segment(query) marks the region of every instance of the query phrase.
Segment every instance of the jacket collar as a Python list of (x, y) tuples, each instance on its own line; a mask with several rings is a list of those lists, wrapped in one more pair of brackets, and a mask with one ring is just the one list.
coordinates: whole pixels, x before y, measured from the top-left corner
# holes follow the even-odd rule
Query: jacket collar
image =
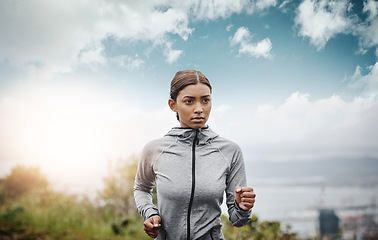
[(176, 137), (177, 140), (186, 144), (192, 145), (196, 134), (196, 131), (198, 131), (198, 145), (202, 145), (210, 143), (212, 139), (218, 137), (218, 134), (213, 131), (208, 127), (198, 129), (186, 128), (178, 127), (174, 127), (165, 135), (167, 136), (171, 136)]

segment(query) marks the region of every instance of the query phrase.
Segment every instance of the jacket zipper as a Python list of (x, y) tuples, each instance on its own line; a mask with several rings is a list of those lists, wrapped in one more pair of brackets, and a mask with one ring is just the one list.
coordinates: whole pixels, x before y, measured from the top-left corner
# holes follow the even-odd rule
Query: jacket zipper
[(191, 210), (193, 202), (194, 195), (195, 189), (195, 148), (198, 143), (198, 129), (196, 129), (195, 135), (192, 146), (192, 183), (190, 199), (188, 208), (187, 221), (187, 240), (190, 240), (190, 220)]
[(214, 240), (212, 232), (213, 229), (211, 229), (210, 234), (211, 240)]

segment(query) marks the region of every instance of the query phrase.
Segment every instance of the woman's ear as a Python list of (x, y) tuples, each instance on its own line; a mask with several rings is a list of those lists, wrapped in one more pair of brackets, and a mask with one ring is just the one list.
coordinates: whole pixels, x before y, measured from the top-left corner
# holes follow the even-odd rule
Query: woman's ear
[(173, 112), (177, 112), (176, 106), (176, 102), (172, 99), (169, 99), (168, 102), (168, 104), (170, 108)]

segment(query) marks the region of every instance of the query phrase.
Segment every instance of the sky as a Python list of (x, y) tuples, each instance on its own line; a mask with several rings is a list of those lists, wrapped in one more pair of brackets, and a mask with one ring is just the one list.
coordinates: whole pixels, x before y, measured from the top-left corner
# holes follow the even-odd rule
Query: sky
[(163, 136), (171, 127), (178, 126), (174, 113), (167, 106), (170, 82), (177, 71), (187, 69), (199, 70), (209, 79), (213, 87), (213, 108), (208, 124), (217, 133), (239, 144), (243, 150), (245, 161), (308, 161), (340, 159), (378, 159), (378, 16), (378, 2), (373, 0), (362, 1), (288, 0), (169, 0), (112, 1), (98, 0), (36, 1), (2, 0), (0, 7), (0, 177), (6, 177), (15, 165), (39, 166), (52, 182), (66, 189), (96, 189), (107, 171), (108, 162), (138, 154), (148, 141)]

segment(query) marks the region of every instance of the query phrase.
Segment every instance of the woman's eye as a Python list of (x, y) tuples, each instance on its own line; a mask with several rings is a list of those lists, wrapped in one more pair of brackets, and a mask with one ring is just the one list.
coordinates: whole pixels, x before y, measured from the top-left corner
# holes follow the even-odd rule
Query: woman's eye
[(203, 99), (203, 102), (206, 103), (210, 102), (210, 99)]
[(188, 104), (192, 103), (194, 101), (189, 99), (184, 101), (184, 102)]

